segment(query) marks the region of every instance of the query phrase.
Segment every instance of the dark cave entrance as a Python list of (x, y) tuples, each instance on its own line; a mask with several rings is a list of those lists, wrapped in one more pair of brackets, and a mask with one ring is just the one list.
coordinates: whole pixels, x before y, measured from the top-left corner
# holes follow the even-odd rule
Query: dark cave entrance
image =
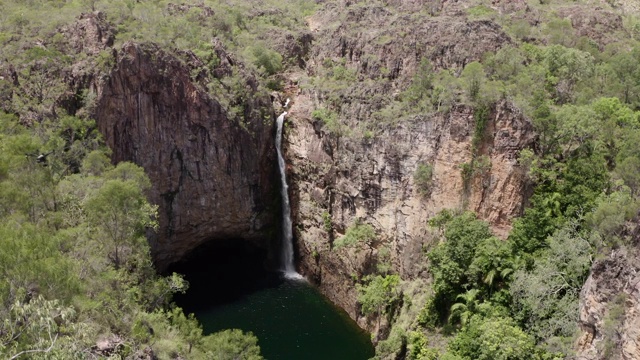
[(273, 270), (273, 260), (268, 248), (258, 246), (253, 242), (236, 238), (234, 239), (217, 239), (209, 241), (195, 249), (179, 262), (173, 264), (166, 270), (167, 275), (173, 272), (182, 274), (189, 283), (189, 288), (185, 294), (174, 294), (174, 301), (188, 313), (237, 301), (247, 295), (263, 289), (278, 286), (282, 281), (280, 273)]

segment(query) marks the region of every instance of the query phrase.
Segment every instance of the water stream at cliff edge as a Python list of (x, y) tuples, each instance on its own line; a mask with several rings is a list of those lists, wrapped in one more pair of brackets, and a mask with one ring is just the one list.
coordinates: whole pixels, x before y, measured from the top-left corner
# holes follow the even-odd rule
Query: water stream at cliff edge
[(288, 186), (286, 178), (286, 166), (282, 151), (282, 138), (284, 119), (287, 114), (285, 110), (277, 119), (277, 125), (276, 144), (279, 169), (281, 177), (282, 227), (281, 265), (281, 269), (286, 277), (292, 279), (302, 279), (302, 276), (296, 272), (294, 260), (293, 238), (292, 229), (292, 223), (290, 215), (290, 205), (288, 193)]
[(369, 334), (359, 328), (346, 312), (333, 304), (296, 272), (288, 192), (282, 146), (283, 125), (287, 111), (277, 117), (277, 133), (276, 142), (279, 168), (281, 177), (282, 207), (282, 241), (279, 271), (275, 274), (263, 268), (267, 251), (236, 239), (213, 242), (208, 247), (204, 246), (192, 255), (189, 261), (174, 266), (173, 271), (186, 274), (186, 278), (190, 283), (190, 289), (185, 295), (179, 294), (175, 297), (176, 303), (188, 313), (194, 313), (203, 326), (203, 334), (209, 334), (233, 328), (252, 333), (257, 336), (262, 355), (268, 360), (367, 360), (375, 354)]

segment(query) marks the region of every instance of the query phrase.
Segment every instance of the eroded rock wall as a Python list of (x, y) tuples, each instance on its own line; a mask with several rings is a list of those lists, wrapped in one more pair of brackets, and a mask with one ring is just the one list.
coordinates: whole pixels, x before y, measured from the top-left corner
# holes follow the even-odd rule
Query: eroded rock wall
[[(308, 21), (314, 40), (305, 72), (310, 76), (326, 73), (330, 67), (339, 64), (353, 73), (355, 84), (341, 84), (328, 92), (324, 87), (294, 89), (286, 142), (295, 226), (301, 270), (333, 301), (342, 307), (367, 330), (376, 331), (376, 322), (358, 318), (354, 278), (371, 272), (381, 249), (390, 249), (392, 266), (404, 279), (426, 277), (424, 247), (433, 242), (426, 221), (442, 209), (469, 209), (489, 222), (497, 235), (505, 237), (510, 229), (512, 219), (521, 214), (529, 189), (523, 170), (517, 164), (517, 154), (521, 149), (531, 146), (535, 136), (530, 122), (509, 103), (503, 100), (493, 108), (480, 146), (474, 151), (472, 145), (475, 128), (474, 109), (459, 102), (446, 114), (412, 116), (377, 127), (374, 134), (364, 135), (362, 129), (375, 123), (375, 114), (407, 88), (422, 59), (427, 58), (435, 69), (450, 69), (457, 74), (466, 65), (513, 42), (499, 25), (490, 20), (465, 19), (463, 3), (444, 2), (428, 11), (442, 16), (433, 17), (425, 12), (415, 13), (412, 9), (423, 6), (422, 2), (400, 1), (386, 5), (363, 3), (329, 3)], [(332, 243), (357, 221), (373, 225), (378, 239), (372, 249), (334, 249)], [(346, 136), (328, 131), (321, 121), (312, 119), (312, 110), (326, 107), (335, 112), (346, 129)], [(414, 176), (419, 164), (431, 166), (433, 170), (432, 182), (426, 195), (418, 189)], [(461, 166), (481, 157), (489, 160), (483, 169), (466, 181), (462, 177)], [(305, 77), (297, 75), (291, 79), (294, 84)]]
[(143, 167), (151, 179), (152, 189), (149, 196), (152, 203), (159, 205), (159, 232), (151, 238), (152, 253), (158, 267), (161, 271), (169, 264), (180, 259), (191, 250), (206, 241), (218, 238), (239, 238), (263, 244), (278, 215), (273, 200), (277, 193), (273, 191), (275, 155), (273, 136), (273, 117), (268, 99), (257, 98), (246, 100), (244, 125), (230, 119), (216, 99), (192, 82), (188, 67), (177, 58), (154, 46), (126, 43), (118, 53), (116, 66), (98, 90), (98, 98), (95, 113), (98, 126), (113, 154), (113, 161), (131, 161)]
[(576, 344), (577, 359), (595, 360), (616, 359), (631, 360), (640, 358), (640, 252), (637, 247), (640, 234), (636, 230), (633, 247), (624, 247), (614, 250), (605, 258), (596, 260), (593, 265), (589, 276), (580, 295), (580, 316), (579, 321), (581, 332)]
[[(379, 245), (390, 248), (394, 266), (404, 279), (419, 276), (424, 268), (423, 247), (430, 241), (427, 220), (442, 209), (469, 209), (490, 222), (496, 234), (504, 236), (509, 232), (511, 219), (521, 214), (526, 192), (526, 179), (516, 160), (517, 151), (532, 144), (533, 134), (530, 123), (506, 103), (501, 103), (492, 113), (486, 141), (480, 151), (490, 159), (490, 166), (484, 173), (473, 176), (466, 191), (459, 165), (470, 161), (472, 157), (473, 113), (469, 108), (461, 107), (451, 113), (422, 119), (392, 127), (379, 136), (369, 140), (337, 139), (325, 135), (304, 109), (305, 97), (301, 95), (291, 109), (288, 142), (289, 173), (292, 185), (296, 230), (302, 269), (305, 274), (317, 282), (325, 294), (349, 312), (352, 317), (357, 318), (356, 298), (352, 274), (360, 274), (367, 271), (367, 259), (375, 256), (376, 250), (371, 253), (346, 250), (332, 250), (332, 241), (340, 237), (357, 219), (374, 227), (380, 240)], [(415, 183), (414, 174), (419, 164), (429, 164), (434, 168), (430, 194), (422, 195)]]

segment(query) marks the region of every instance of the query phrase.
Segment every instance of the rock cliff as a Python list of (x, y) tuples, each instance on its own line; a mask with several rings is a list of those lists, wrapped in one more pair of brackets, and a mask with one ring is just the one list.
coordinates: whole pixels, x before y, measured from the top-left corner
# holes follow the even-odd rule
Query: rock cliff
[(627, 248), (623, 247), (612, 251), (607, 257), (595, 261), (591, 269), (591, 273), (582, 290), (580, 298), (580, 323), (581, 333), (576, 344), (577, 358), (590, 360), (619, 359), (630, 360), (640, 358), (640, 266), (638, 261), (640, 257), (640, 252), (637, 247), (640, 234), (636, 230), (633, 247)]
[(275, 195), (272, 182), (275, 169), (275, 151), (273, 141), (273, 117), (268, 100), (257, 96), (248, 100), (245, 106), (244, 123), (231, 119), (217, 100), (191, 80), (190, 69), (179, 59), (154, 46), (126, 43), (118, 53), (114, 69), (99, 87), (95, 113), (98, 126), (113, 154), (113, 161), (131, 161), (143, 167), (151, 179), (153, 188), (149, 196), (152, 203), (159, 205), (160, 230), (151, 240), (152, 253), (159, 270), (184, 257), (187, 253), (206, 241), (215, 239), (234, 238), (257, 241), (266, 239), (268, 230), (272, 229), (277, 213), (270, 209)]
[[(415, 73), (422, 58), (428, 58), (435, 67), (457, 69), (491, 51), (495, 51), (512, 40), (492, 21), (477, 21), (456, 17), (456, 10), (452, 3), (436, 10), (445, 13), (444, 17), (431, 18), (423, 17), (419, 25), (404, 8), (411, 8), (411, 3), (402, 2), (396, 6), (361, 6), (345, 3), (345, 9), (328, 6), (308, 20), (314, 42), (306, 70), (312, 76), (321, 72), (329, 60), (354, 72), (355, 82), (336, 99), (314, 88), (290, 89), (293, 96), (286, 143), (291, 183), (294, 221), (301, 269), (333, 301), (345, 309), (354, 319), (358, 318), (354, 277), (370, 272), (371, 262), (382, 248), (390, 250), (393, 267), (404, 278), (426, 277), (423, 250), (431, 241), (427, 220), (442, 209), (469, 209), (490, 222), (497, 235), (504, 237), (510, 231), (511, 219), (521, 214), (529, 189), (523, 171), (517, 164), (517, 152), (533, 144), (535, 136), (530, 122), (508, 102), (501, 102), (492, 109), (479, 152), (473, 155), (472, 142), (475, 125), (473, 109), (459, 104), (446, 115), (423, 115), (387, 125), (373, 136), (343, 136), (333, 133), (312, 116), (312, 110), (330, 105), (337, 109), (340, 120), (351, 130), (373, 121), (373, 114), (405, 87)], [(333, 241), (344, 235), (346, 229), (358, 221), (372, 225), (378, 237), (375, 250), (333, 249)], [(465, 181), (462, 176), (461, 166), (477, 156), (484, 156), (488, 161), (484, 169)], [(434, 174), (427, 194), (418, 189), (414, 176), (419, 165), (428, 165)], [(375, 326), (364, 319), (357, 319), (363, 327), (374, 330)], [(304, 76), (295, 73), (290, 82), (297, 84)], [(347, 20), (336, 23), (341, 16)]]
[[(348, 311), (353, 318), (357, 316), (355, 289), (351, 280), (352, 273), (366, 272), (365, 254), (332, 250), (332, 241), (344, 234), (345, 229), (358, 219), (374, 226), (382, 244), (390, 248), (394, 265), (404, 278), (420, 277), (424, 259), (421, 252), (430, 240), (427, 230), (427, 220), (441, 210), (466, 208), (472, 210), (491, 223), (496, 233), (505, 236), (510, 228), (510, 220), (521, 214), (526, 192), (526, 180), (522, 171), (516, 164), (516, 151), (529, 145), (533, 140), (531, 124), (503, 102), (492, 114), (491, 127), (487, 130), (491, 135), (484, 149), (490, 160), (489, 169), (473, 178), (467, 192), (461, 174), (460, 165), (471, 160), (471, 141), (474, 123), (472, 111), (464, 107), (445, 116), (437, 116), (391, 128), (373, 140), (333, 139), (317, 130), (319, 125), (301, 108), (305, 98), (301, 95), (291, 109), (291, 126), (288, 138), (288, 152), (296, 229), (302, 268), (305, 274), (317, 282), (325, 294)], [(415, 183), (414, 174), (419, 164), (430, 164), (433, 168), (433, 181), (429, 195), (421, 194)]]

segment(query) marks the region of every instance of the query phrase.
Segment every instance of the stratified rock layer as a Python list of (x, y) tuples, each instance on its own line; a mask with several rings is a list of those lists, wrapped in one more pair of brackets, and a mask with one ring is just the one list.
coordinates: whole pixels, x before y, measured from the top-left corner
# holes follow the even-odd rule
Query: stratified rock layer
[(271, 106), (268, 102), (254, 99), (246, 104), (245, 127), (229, 119), (218, 102), (191, 81), (189, 70), (181, 61), (153, 46), (143, 46), (127, 43), (118, 54), (116, 67), (100, 88), (95, 112), (98, 126), (113, 154), (113, 161), (131, 161), (143, 167), (152, 181), (151, 202), (159, 205), (160, 230), (151, 240), (152, 253), (159, 269), (164, 269), (167, 265), (180, 259), (203, 242), (218, 238), (241, 238), (247, 240), (264, 240), (267, 228), (273, 224), (276, 213), (267, 210), (271, 206), (275, 157), (273, 145), (273, 116), (266, 121), (255, 108)]

